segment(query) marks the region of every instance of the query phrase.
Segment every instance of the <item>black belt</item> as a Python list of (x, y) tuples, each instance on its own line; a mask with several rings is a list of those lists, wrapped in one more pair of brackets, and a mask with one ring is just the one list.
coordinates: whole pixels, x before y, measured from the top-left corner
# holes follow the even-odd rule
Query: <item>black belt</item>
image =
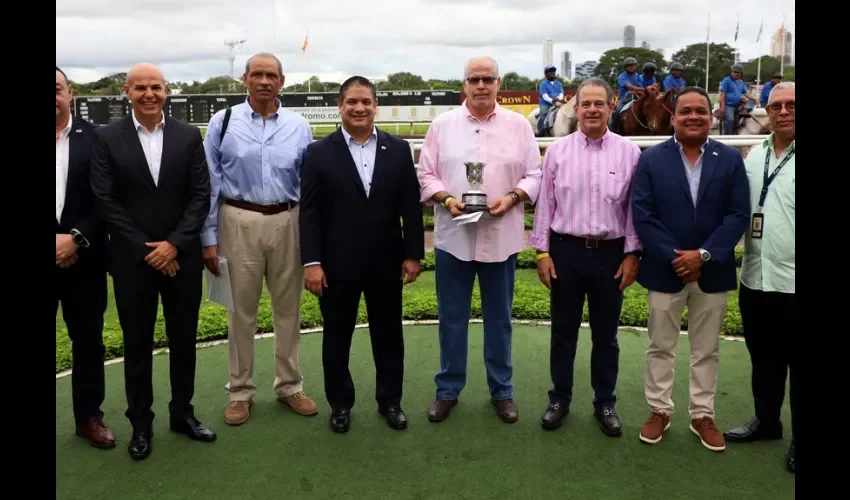
[(563, 241), (569, 241), (581, 244), (586, 248), (590, 249), (603, 248), (618, 248), (624, 246), (625, 242), (625, 238), (623, 237), (612, 239), (597, 239), (574, 236), (574, 235), (552, 232), (552, 236)]
[(241, 200), (228, 199), (224, 199), (223, 203), (239, 208), (268, 215), (272, 215), (287, 211), (297, 206), (297, 202), (284, 202), (271, 205), (261, 205)]

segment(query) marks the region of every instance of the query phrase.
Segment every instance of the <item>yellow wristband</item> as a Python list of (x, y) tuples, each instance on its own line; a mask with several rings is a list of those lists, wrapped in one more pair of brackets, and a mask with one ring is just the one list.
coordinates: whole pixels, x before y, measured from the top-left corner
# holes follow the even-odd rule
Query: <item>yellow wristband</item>
[(536, 259), (539, 261), (545, 258), (549, 258), (550, 257), (549, 253), (544, 252), (536, 255)]
[(442, 204), (446, 209), (447, 207), (447, 205), (450, 200), (454, 199), (454, 197), (452, 196), (448, 196), (443, 200)]

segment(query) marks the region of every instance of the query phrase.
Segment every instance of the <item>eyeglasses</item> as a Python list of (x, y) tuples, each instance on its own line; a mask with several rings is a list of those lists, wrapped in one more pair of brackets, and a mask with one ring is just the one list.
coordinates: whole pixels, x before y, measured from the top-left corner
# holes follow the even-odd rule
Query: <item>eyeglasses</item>
[(791, 101), (787, 102), (778, 102), (767, 105), (767, 110), (772, 113), (780, 113), (783, 107), (783, 105), (788, 112), (795, 112), (795, 101)]
[(471, 84), (476, 85), (482, 82), (486, 85), (490, 85), (494, 83), (496, 79), (495, 77), (469, 77), (465, 80)]

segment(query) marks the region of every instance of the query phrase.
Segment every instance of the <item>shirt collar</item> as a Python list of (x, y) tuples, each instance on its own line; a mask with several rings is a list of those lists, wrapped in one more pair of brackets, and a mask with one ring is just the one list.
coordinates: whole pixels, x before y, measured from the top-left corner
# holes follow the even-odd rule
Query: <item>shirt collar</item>
[(73, 116), (69, 114), (67, 122), (63, 129), (60, 132), (60, 138), (66, 137), (70, 132), (72, 125), (73, 120)]
[[(342, 125), (339, 130), (341, 130), (345, 140), (346, 144), (350, 144), (350, 143), (353, 138), (346, 130)], [(375, 125), (373, 123), (373, 128), (372, 133), (370, 139), (374, 137), (376, 141), (377, 139), (377, 130)]]
[(606, 139), (610, 137), (610, 133), (606, 125), (606, 130), (602, 137), (596, 140), (592, 139), (583, 133), (580, 128), (576, 130), (575, 134), (578, 134), (578, 139), (580, 143), (583, 147), (598, 147), (604, 150), (604, 144), (606, 144)]
[[(771, 132), (768, 137), (764, 140), (763, 145), (766, 148), (772, 148), (774, 144), (775, 138), (775, 132)], [(793, 140), (789, 146), (788, 146), (787, 150), (795, 149), (795, 144), (796, 140)]]
[[(499, 115), (502, 111), (501, 106), (496, 102), (494, 108), (483, 121), (488, 121), (494, 117)], [(469, 99), (465, 99), (462, 105), (465, 111), (467, 118), (471, 120), (478, 120), (472, 113), (467, 104)]]
[[(140, 127), (144, 128), (142, 124), (138, 120), (135, 114), (135, 110), (131, 114), (135, 128), (137, 131)], [(155, 128), (164, 128), (165, 120), (164, 116), (164, 112), (162, 112), (160, 120), (155, 126)]]
[[(674, 133), (673, 138), (680, 151), (684, 150), (683, 149), (683, 144), (679, 141), (675, 134)], [(700, 148), (701, 153), (704, 153), (706, 148), (709, 143), (709, 141), (710, 137), (707, 137), (705, 142)]]
[[(256, 113), (250, 105), (250, 96), (247, 96), (245, 100), (246, 110), (246, 114), (249, 119), (261, 116), (257, 113)], [(275, 100), (277, 107), (276, 111), (270, 115), (270, 117), (274, 116), (275, 117), (279, 116), (282, 108), (282, 104), (279, 98), (276, 97)]]

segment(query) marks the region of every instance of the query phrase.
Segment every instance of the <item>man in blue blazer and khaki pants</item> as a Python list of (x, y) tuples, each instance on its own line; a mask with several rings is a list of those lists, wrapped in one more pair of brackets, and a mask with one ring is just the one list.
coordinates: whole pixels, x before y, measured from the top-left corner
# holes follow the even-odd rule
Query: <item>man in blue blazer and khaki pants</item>
[(704, 89), (691, 87), (682, 91), (675, 100), (673, 115), (674, 137), (643, 152), (638, 163), (632, 191), (634, 226), (645, 247), (637, 281), (649, 291), (649, 348), (647, 352), (645, 395), (652, 412), (640, 432), (640, 440), (650, 444), (658, 443), (669, 426), (674, 405), (671, 397), (674, 379), (675, 354), (684, 308), (689, 310), (688, 333), (690, 344), (690, 430), (696, 434), (704, 446), (713, 451), (724, 451), (725, 439), (714, 423), (714, 401), (717, 389), (719, 338), (725, 315), (728, 291), (738, 288), (734, 250), (750, 223), (749, 187), (743, 158), (738, 150), (709, 139), (712, 103)]

